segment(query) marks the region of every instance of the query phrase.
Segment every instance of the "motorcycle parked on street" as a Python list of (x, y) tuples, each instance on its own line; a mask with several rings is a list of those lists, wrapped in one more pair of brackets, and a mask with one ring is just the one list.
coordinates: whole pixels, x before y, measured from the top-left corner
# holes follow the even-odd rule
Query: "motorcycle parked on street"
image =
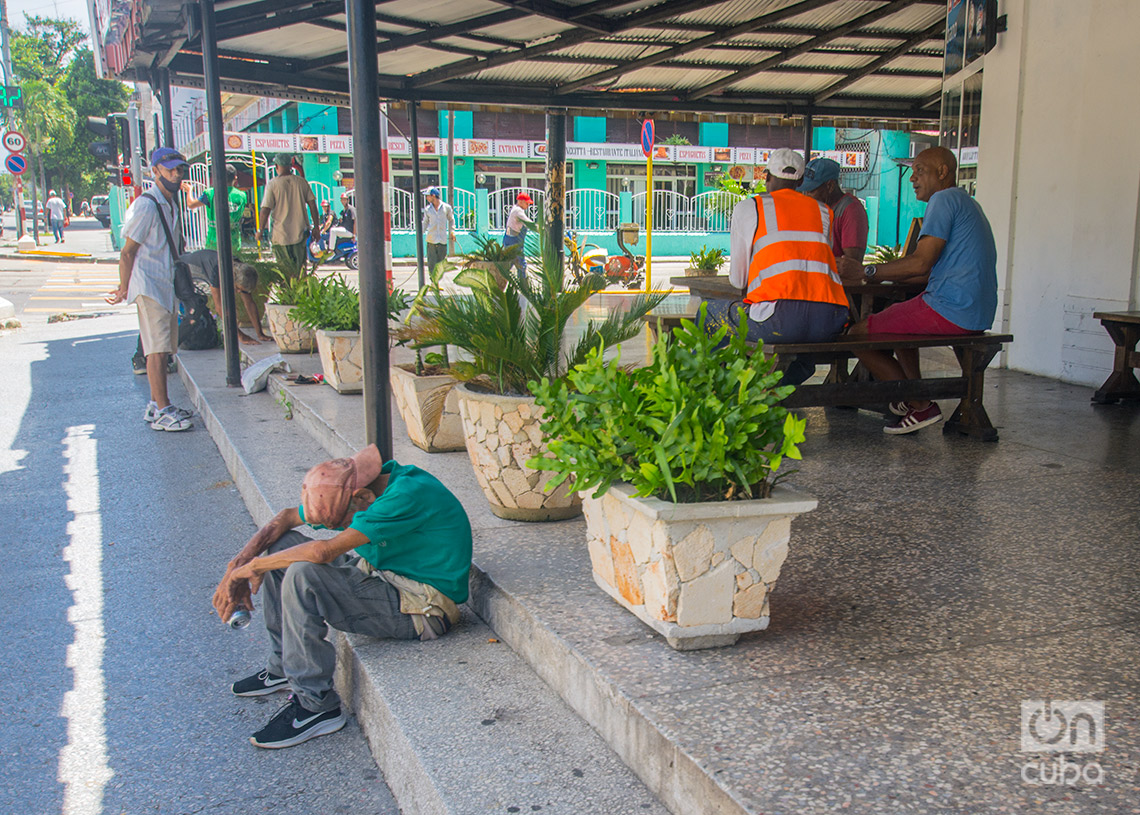
[(315, 267), (332, 262), (344, 262), (347, 268), (354, 271), (358, 269), (357, 245), (356, 238), (352, 233), (340, 226), (333, 226), (328, 232), (328, 241), (332, 247), (328, 250), (321, 250), (319, 242), (310, 240), (307, 246), (307, 253), (309, 261)]

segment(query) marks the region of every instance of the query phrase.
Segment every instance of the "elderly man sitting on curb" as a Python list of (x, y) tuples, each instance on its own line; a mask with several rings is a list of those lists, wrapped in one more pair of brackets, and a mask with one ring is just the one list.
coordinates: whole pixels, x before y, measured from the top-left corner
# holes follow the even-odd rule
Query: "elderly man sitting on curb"
[[(853, 335), (870, 333), (946, 335), (980, 333), (992, 327), (997, 304), (996, 247), (991, 227), (979, 204), (966, 191), (956, 186), (956, 159), (947, 148), (937, 147), (925, 150), (913, 160), (912, 185), (919, 201), (929, 202), (916, 249), (911, 255), (884, 264), (864, 266), (861, 261), (845, 257), (839, 260), (840, 274), (847, 280), (926, 281), (926, 289), (920, 296), (893, 305), (850, 328)], [(901, 349), (896, 352), (868, 351), (856, 354), (876, 380), (888, 381), (921, 378), (918, 349)], [(938, 404), (927, 400), (893, 403), (889, 409), (900, 418), (883, 429), (887, 434), (907, 434), (943, 420)]]
[[(328, 627), (381, 638), (430, 640), (443, 635), (459, 620), (458, 603), (466, 602), (472, 553), (470, 521), (458, 499), (433, 476), (416, 467), (391, 461), (382, 465), (379, 450), (372, 444), (351, 458), (330, 460), (311, 469), (302, 483), (300, 506), (282, 510), (244, 546), (229, 564), (212, 600), (219, 617), (227, 621), (239, 609), (253, 610), (251, 595), (265, 585), (264, 616), (271, 650), (264, 670), (231, 685), (238, 696), (258, 696), (292, 689), (290, 701), (249, 741), (260, 748), (284, 748), (342, 729), (346, 721), (332, 680), (336, 661), (335, 648), (325, 637)], [(343, 530), (330, 540), (311, 540), (293, 528), (302, 525)]]

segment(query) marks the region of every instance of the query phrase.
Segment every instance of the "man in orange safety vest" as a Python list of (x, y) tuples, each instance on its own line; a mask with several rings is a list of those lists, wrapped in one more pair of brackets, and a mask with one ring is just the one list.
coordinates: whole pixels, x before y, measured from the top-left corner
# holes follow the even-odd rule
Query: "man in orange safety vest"
[[(747, 319), (747, 340), (774, 343), (824, 342), (839, 334), (848, 320), (848, 301), (837, 273), (831, 245), (831, 211), (828, 206), (796, 191), (806, 167), (800, 154), (790, 149), (773, 150), (764, 174), (767, 192), (744, 199), (733, 209), (730, 240), (730, 282), (743, 291), (740, 299), (709, 301), (706, 326), (711, 332), (726, 324), (735, 332), (741, 319)], [(812, 374), (815, 367), (797, 360), (787, 367), (783, 381), (787, 384), (800, 384)]]

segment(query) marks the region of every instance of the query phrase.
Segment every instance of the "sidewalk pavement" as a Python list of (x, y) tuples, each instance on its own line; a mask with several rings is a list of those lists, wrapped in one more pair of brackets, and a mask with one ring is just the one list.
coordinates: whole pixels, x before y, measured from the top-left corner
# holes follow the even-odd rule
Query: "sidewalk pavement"
[[(1009, 371), (989, 375), (985, 402), (1002, 440), (992, 444), (941, 435), (936, 426), (905, 438), (884, 436), (881, 416), (860, 411), (808, 408), (808, 439), (791, 485), (819, 498), (819, 509), (795, 521), (789, 558), (771, 600), (772, 626), (726, 649), (679, 653), (593, 585), (582, 520), (540, 524), (506, 522), (490, 514), (465, 453), (428, 455), (411, 445), (393, 405), (395, 458), (430, 470), (463, 500), (476, 534), (470, 608), (594, 729), (673, 813), (691, 813), (1086, 813), (1133, 812), (1140, 797), (1138, 691), (1140, 631), (1136, 545), (1140, 537), (1140, 405), (1089, 406), (1089, 389)], [(198, 391), (219, 438), (242, 426), (241, 413), (276, 399), (291, 410), (290, 432), (316, 439), (328, 455), (343, 455), (364, 445), (363, 400), (320, 385), (296, 386), (275, 375), (269, 392), (220, 405), (218, 392)], [(1023, 701), (1090, 700), (1104, 703), (1103, 752), (1065, 756), (1081, 769), (1100, 768), (1102, 782), (1042, 783), (1062, 759), (1055, 752), (1023, 752)], [(191, 384), (223, 366), (221, 351), (180, 354)], [(282, 456), (278, 476), (294, 483), (300, 470), (279, 441), (260, 455)], [(316, 356), (288, 356), (295, 371), (320, 372)], [(247, 455), (259, 439), (231, 434), (236, 456)]]

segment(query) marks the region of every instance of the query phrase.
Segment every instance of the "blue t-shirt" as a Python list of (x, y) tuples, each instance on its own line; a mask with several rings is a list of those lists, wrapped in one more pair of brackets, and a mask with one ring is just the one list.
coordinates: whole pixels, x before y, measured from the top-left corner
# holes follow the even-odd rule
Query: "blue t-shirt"
[(980, 206), (966, 191), (958, 186), (933, 193), (924, 217), (920, 237), (929, 235), (947, 242), (931, 271), (924, 295), (925, 302), (942, 317), (965, 330), (984, 331), (991, 327), (995, 318), (997, 301), (996, 246), (990, 225)]

